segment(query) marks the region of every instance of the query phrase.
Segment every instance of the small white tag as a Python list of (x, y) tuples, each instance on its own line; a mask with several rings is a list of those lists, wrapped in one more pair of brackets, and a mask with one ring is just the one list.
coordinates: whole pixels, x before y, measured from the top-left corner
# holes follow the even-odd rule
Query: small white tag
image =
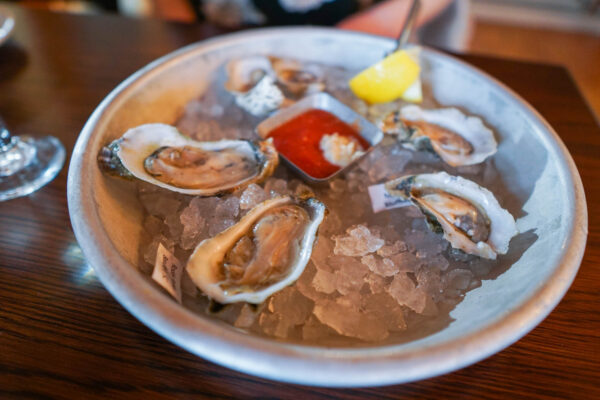
[(159, 243), (156, 256), (154, 269), (152, 274), (152, 278), (176, 299), (181, 304), (181, 277), (183, 269), (182, 266), (172, 253), (163, 246), (162, 243)]
[(377, 185), (373, 185), (368, 187), (368, 191), (371, 201), (373, 212), (377, 213), (381, 211), (407, 206), (413, 204), (408, 200), (402, 199), (398, 197), (391, 196), (385, 189), (385, 184), (379, 184)]

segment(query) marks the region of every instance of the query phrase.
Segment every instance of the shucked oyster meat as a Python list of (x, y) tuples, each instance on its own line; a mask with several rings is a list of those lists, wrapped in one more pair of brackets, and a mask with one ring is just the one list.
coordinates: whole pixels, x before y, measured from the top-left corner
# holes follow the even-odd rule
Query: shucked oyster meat
[(299, 278), (309, 260), (319, 227), (326, 213), (325, 205), (315, 198), (299, 199), (285, 196), (271, 199), (257, 205), (237, 223), (214, 237), (203, 241), (196, 247), (186, 266), (189, 275), (198, 288), (211, 298), (224, 304), (244, 301), (257, 304), (263, 302), (267, 297), (289, 285)]
[(273, 69), (269, 58), (262, 56), (252, 56), (243, 58), (233, 59), (227, 63), (226, 68), (228, 79), (225, 85), (225, 89), (234, 95), (236, 104), (251, 114), (257, 116), (262, 116), (279, 108), (282, 104), (285, 98), (282, 92), (276, 84), (276, 75)]
[(314, 64), (304, 64), (299, 61), (275, 57), (271, 57), (270, 59), (278, 82), (291, 94), (297, 96), (306, 94), (310, 94), (323, 91), (325, 87), (322, 68)]
[(480, 163), (496, 152), (497, 144), (492, 131), (484, 125), (482, 120), (478, 117), (465, 115), (459, 110), (455, 108), (434, 109), (426, 110), (414, 105), (410, 105), (389, 114), (380, 122), (379, 126), (385, 134), (397, 135), (405, 147), (417, 150), (427, 150), (435, 152), (443, 161), (452, 166), (472, 165)]
[(386, 183), (386, 190), (391, 195), (409, 200), (415, 204), (425, 215), (431, 227), (435, 230), (442, 230), (445, 238), (454, 247), (467, 253), (494, 260), (498, 254), (505, 254), (508, 250), (510, 239), (517, 234), (516, 223), (511, 214), (500, 206), (493, 194), (488, 190), (469, 180), (456, 176), (451, 176), (444, 172), (431, 174), (411, 175), (402, 177)]
[(169, 190), (191, 195), (210, 196), (234, 190), (265, 179), (272, 174), (278, 163), (278, 155), (270, 139), (256, 144), (245, 140), (224, 140), (213, 142), (197, 142), (183, 135), (174, 127), (163, 124), (147, 124), (130, 129), (121, 137), (102, 149), (97, 157), (101, 168), (111, 174), (130, 178), (134, 177)]

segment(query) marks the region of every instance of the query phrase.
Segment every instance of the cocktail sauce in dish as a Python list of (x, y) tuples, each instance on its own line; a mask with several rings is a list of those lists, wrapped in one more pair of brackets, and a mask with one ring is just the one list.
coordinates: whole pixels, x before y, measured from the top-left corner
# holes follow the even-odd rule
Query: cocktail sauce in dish
[[(371, 146), (353, 127), (340, 119), (330, 112), (318, 109), (309, 109), (272, 130), (268, 135), (274, 142), (276, 149), (289, 161), (313, 178), (321, 179), (326, 178), (340, 170), (344, 166), (339, 163), (335, 164), (329, 161), (324, 154), (322, 141), (325, 136), (333, 139), (328, 142), (334, 142), (345, 148), (351, 147), (357, 150), (355, 154), (360, 155)], [(339, 148), (332, 150), (335, 154)]]

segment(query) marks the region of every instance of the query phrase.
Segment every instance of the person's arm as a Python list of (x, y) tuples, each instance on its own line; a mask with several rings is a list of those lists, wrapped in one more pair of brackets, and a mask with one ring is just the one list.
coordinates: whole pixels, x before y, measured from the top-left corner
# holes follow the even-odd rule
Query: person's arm
[[(396, 37), (399, 33), (410, 8), (412, 0), (387, 0), (346, 18), (336, 25), (340, 28), (359, 31), (390, 37)], [(421, 5), (416, 24), (417, 28), (441, 13), (453, 0), (421, 0)]]
[(192, 8), (191, 3), (187, 0), (153, 0), (154, 6), (154, 11), (153, 15), (169, 20), (185, 22), (192, 22), (196, 20), (196, 14)]
[(196, 16), (189, 0), (117, 0), (118, 6), (122, 13), (137, 16), (151, 16), (168, 20), (184, 22), (192, 22), (196, 20)]

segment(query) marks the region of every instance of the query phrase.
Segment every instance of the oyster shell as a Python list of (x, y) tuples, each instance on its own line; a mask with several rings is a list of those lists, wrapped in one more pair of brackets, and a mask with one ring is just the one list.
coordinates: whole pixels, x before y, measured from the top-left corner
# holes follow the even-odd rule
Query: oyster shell
[(190, 195), (210, 196), (231, 191), (263, 180), (272, 174), (278, 163), (278, 154), (270, 140), (255, 143), (244, 140), (224, 140), (212, 142), (197, 142), (183, 135), (174, 127), (164, 124), (147, 124), (130, 129), (121, 137), (102, 149), (98, 156), (99, 166), (110, 174), (130, 178), (134, 177), (169, 190)]
[(224, 86), (226, 90), (230, 92), (234, 95), (236, 104), (243, 109), (255, 116), (261, 116), (277, 109), (281, 106), (285, 99), (283, 93), (275, 83), (276, 79), (276, 75), (269, 58), (262, 56), (252, 56), (233, 60), (227, 63), (226, 68), (228, 79)]
[(257, 304), (263, 302), (267, 297), (289, 285), (299, 278), (309, 260), (319, 227), (326, 213), (325, 205), (315, 198), (301, 200), (286, 196), (271, 199), (257, 205), (237, 223), (214, 237), (203, 241), (196, 247), (186, 266), (189, 275), (198, 288), (211, 298), (224, 304), (244, 301)]
[(231, 92), (245, 93), (252, 89), (257, 84), (266, 76), (275, 77), (275, 72), (268, 57), (260, 56), (252, 56), (243, 58), (233, 59), (226, 64), (226, 70), (228, 79), (225, 85), (225, 89)]
[(444, 172), (437, 173), (405, 176), (385, 183), (386, 190), (390, 195), (410, 200), (414, 204), (425, 214), (430, 226), (434, 230), (442, 230), (445, 238), (454, 247), (467, 253), (494, 260), (498, 254), (505, 254), (508, 250), (510, 239), (518, 233), (515, 221), (511, 214), (500, 206), (493, 194), (488, 190), (471, 181), (458, 176), (452, 176)]
[(451, 108), (424, 110), (415, 105), (409, 105), (387, 115), (379, 124), (380, 129), (387, 134), (398, 135), (400, 141), (407, 147), (417, 150), (430, 150), (439, 155), (442, 160), (453, 167), (480, 163), (497, 151), (497, 143), (491, 130), (487, 128), (479, 117), (466, 115), (456, 108)]
[(278, 82), (292, 94), (296, 96), (315, 93), (323, 91), (325, 87), (322, 69), (318, 66), (314, 64), (303, 64), (295, 60), (284, 59), (275, 57), (271, 57), (272, 66)]

